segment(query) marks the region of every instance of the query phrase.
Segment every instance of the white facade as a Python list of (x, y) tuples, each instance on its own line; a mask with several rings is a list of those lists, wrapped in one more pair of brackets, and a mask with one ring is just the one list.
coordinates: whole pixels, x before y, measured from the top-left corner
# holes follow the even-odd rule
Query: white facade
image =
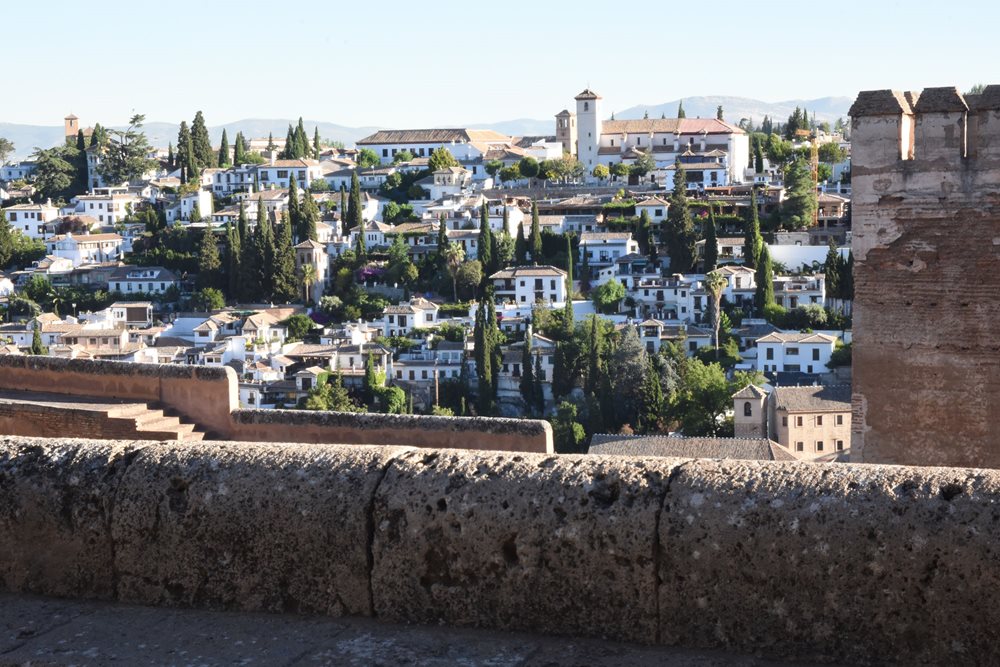
[(21, 204), (5, 208), (4, 213), (10, 226), (14, 229), (33, 239), (45, 239), (45, 223), (56, 219), (59, 215), (59, 209), (49, 203), (44, 204)]
[(490, 276), (494, 286), (497, 303), (505, 301), (528, 305), (540, 302), (545, 303), (563, 303), (566, 298), (566, 285), (567, 273), (555, 267), (549, 266), (522, 266), (504, 269)]
[(84, 264), (115, 261), (121, 258), (123, 238), (116, 234), (74, 235), (70, 233), (63, 235), (53, 236), (46, 241), (47, 254), (60, 258), (70, 260), (75, 268)]
[(617, 259), (626, 255), (639, 252), (639, 243), (633, 239), (630, 232), (584, 232), (580, 235), (579, 248), (579, 254), (581, 262), (586, 255), (588, 263), (591, 267), (598, 267), (614, 265)]
[(313, 180), (323, 179), (323, 171), (318, 161), (310, 159), (294, 159), (292, 160), (274, 160), (270, 164), (258, 165), (257, 170), (257, 175), (261, 190), (273, 185), (282, 188), (288, 188), (292, 177), (296, 178), (298, 188), (309, 189)]
[(109, 290), (119, 292), (123, 294), (159, 294), (165, 292), (172, 287), (179, 287), (180, 282), (172, 272), (161, 267), (147, 267), (128, 266), (120, 268), (113, 273), (109, 279)]
[(831, 335), (815, 333), (772, 333), (756, 340), (757, 354), (757, 369), (763, 372), (784, 372), (825, 373), (831, 356), (835, 349), (837, 338)]

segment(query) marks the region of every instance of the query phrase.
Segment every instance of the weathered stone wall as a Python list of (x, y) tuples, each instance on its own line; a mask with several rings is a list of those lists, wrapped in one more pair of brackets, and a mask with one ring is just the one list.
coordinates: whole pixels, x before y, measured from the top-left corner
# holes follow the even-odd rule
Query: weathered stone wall
[[(0, 389), (57, 393), (88, 397), (116, 398), (161, 404), (176, 411), (217, 438), (247, 441), (394, 445), (552, 453), (553, 439), (551, 426), (542, 420), (437, 417), (273, 410), (238, 410), (238, 381), (233, 369), (177, 365), (138, 364), (108, 361), (72, 360), (38, 356), (0, 356)], [(13, 412), (7, 420), (0, 418), (0, 433), (36, 436), (53, 436), (71, 434), (88, 437), (123, 437), (125, 433), (114, 433), (98, 425), (91, 429), (89, 419), (80, 420), (73, 429), (59, 430), (71, 416), (53, 416), (52, 423), (39, 424), (35, 414), (25, 408), (10, 408)]]
[(852, 110), (853, 249), (855, 266), (852, 460), (864, 462), (1000, 467), (1000, 435), (995, 414), (1000, 403), (1000, 350), (995, 331), (1000, 319), (1000, 155), (1000, 86), (989, 86), (983, 95), (963, 97), (956, 89), (926, 89), (921, 93), (861, 92)]
[(994, 664), (1000, 659), (1000, 567), (1000, 471), (963, 469), (571, 456), (374, 447), (221, 443), (185, 444), (1, 438), (0, 443), (0, 588), (11, 591), (172, 606), (369, 615), (400, 621), (527, 630), (699, 647), (721, 647), (771, 656), (863, 662)]

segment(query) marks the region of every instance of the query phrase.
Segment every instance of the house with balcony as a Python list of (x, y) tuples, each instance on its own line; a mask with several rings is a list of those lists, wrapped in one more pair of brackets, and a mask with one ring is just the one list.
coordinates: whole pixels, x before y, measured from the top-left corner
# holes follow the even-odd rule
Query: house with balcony
[(101, 234), (91, 234), (75, 235), (71, 233), (53, 236), (46, 240), (46, 249), (49, 255), (56, 257), (70, 260), (75, 268), (82, 265), (117, 261), (121, 258), (123, 241), (122, 237), (115, 233)]
[(490, 279), (494, 286), (495, 298), (498, 303), (507, 302), (530, 305), (539, 302), (549, 304), (563, 303), (566, 298), (566, 281), (568, 274), (564, 271), (552, 266), (520, 266), (506, 268), (491, 275)]
[(800, 373), (817, 374), (826, 372), (828, 362), (835, 349), (837, 338), (831, 335), (818, 333), (804, 333), (776, 332), (764, 336), (756, 340), (757, 356), (757, 370), (767, 373)]
[(381, 326), (383, 336), (387, 337), (398, 336), (406, 336), (415, 330), (436, 327), (439, 322), (438, 313), (439, 309), (438, 305), (423, 298), (413, 298), (406, 302), (401, 302), (395, 305), (386, 306), (383, 310)]
[(776, 303), (790, 310), (800, 306), (804, 306), (812, 304), (824, 305), (826, 297), (825, 286), (825, 274), (819, 273), (814, 275), (794, 276), (783, 276), (775, 277), (773, 284)]
[(110, 291), (115, 291), (124, 294), (161, 294), (172, 288), (180, 288), (180, 279), (171, 271), (162, 267), (148, 266), (144, 267), (132, 266), (122, 266), (114, 270), (109, 277), (108, 284)]
[(295, 178), (297, 185), (300, 189), (309, 190), (313, 180), (323, 179), (323, 170), (318, 161), (313, 159), (299, 158), (300, 159), (274, 160), (267, 164), (256, 166), (257, 179), (262, 190), (272, 187), (272, 186), (283, 189), (289, 188), (291, 179)]
[(31, 203), (25, 204), (19, 204), (4, 208), (3, 211), (11, 228), (19, 231), (26, 236), (33, 239), (44, 239), (47, 232), (46, 223), (54, 220), (59, 217), (59, 208), (49, 202), (36, 204)]
[(632, 236), (631, 232), (582, 232), (579, 238), (579, 256), (581, 261), (586, 258), (588, 265), (592, 268), (612, 267), (621, 258), (639, 252), (639, 244)]

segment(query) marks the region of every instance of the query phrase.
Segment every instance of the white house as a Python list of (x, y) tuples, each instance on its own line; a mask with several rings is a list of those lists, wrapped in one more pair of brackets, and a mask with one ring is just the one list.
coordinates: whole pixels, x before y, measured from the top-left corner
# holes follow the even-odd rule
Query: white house
[(3, 210), (8, 222), (12, 228), (22, 232), (26, 236), (35, 239), (45, 239), (45, 224), (59, 217), (59, 209), (50, 202), (37, 204), (20, 204), (8, 207)]
[(579, 247), (579, 254), (581, 262), (585, 256), (590, 267), (612, 266), (620, 257), (639, 252), (639, 246), (637, 241), (633, 239), (631, 232), (584, 232), (580, 234)]
[(48, 254), (56, 257), (71, 260), (74, 267), (88, 264), (115, 261), (121, 258), (123, 238), (115, 233), (76, 235), (68, 233), (51, 237), (45, 241)]
[(113, 190), (109, 189), (107, 193), (88, 194), (77, 197), (76, 213), (93, 217), (103, 224), (113, 225), (124, 219), (128, 213), (140, 201), (140, 197), (127, 191), (119, 189)]
[(109, 277), (109, 290), (119, 292), (123, 294), (157, 294), (162, 293), (173, 287), (179, 287), (180, 281), (172, 271), (161, 267), (149, 266), (145, 267), (131, 266), (124, 266), (116, 269)]
[(439, 305), (422, 298), (414, 298), (406, 302), (401, 302), (395, 305), (386, 306), (383, 311), (382, 326), (382, 332), (384, 336), (404, 336), (416, 329), (423, 329), (437, 326)]
[(821, 273), (810, 276), (780, 276), (775, 278), (773, 283), (774, 287), (775, 302), (787, 309), (793, 309), (799, 306), (814, 304), (824, 306), (826, 294), (825, 289), (825, 275)]
[(502, 269), (489, 277), (494, 284), (496, 302), (511, 301), (520, 304), (532, 304), (537, 302), (552, 303), (563, 303), (566, 298), (566, 272), (553, 266), (521, 266)]
[(416, 157), (429, 157), (436, 148), (446, 147), (460, 163), (478, 162), (477, 168), (472, 175), (478, 180), (485, 178), (486, 174), (481, 164), (484, 155), (493, 147), (510, 145), (511, 141), (510, 137), (491, 130), (481, 130), (462, 128), (452, 129), (381, 130), (356, 142), (358, 149), (366, 148), (374, 151), (379, 158), (382, 164), (391, 164), (396, 154), (403, 151), (408, 151)]
[(458, 195), (471, 184), (472, 176), (470, 171), (462, 167), (447, 167), (436, 171), (427, 177), (414, 183), (428, 191), (430, 200), (436, 200), (448, 195)]
[(25, 161), (16, 163), (0, 166), (0, 181), (8, 182), (18, 180), (24, 180), (28, 179), (33, 175), (37, 168), (36, 162)]
[(658, 225), (666, 219), (669, 206), (669, 202), (657, 195), (654, 195), (635, 203), (635, 210), (636, 216), (640, 216), (645, 212), (654, 226)]
[(757, 354), (757, 369), (763, 372), (788, 372), (821, 373), (826, 372), (828, 363), (835, 348), (837, 338), (831, 335), (815, 333), (788, 333), (779, 332), (766, 335), (756, 340)]
[(257, 176), (261, 189), (265, 189), (272, 185), (282, 188), (289, 188), (291, 177), (295, 177), (298, 188), (309, 189), (313, 180), (323, 178), (323, 171), (318, 161), (311, 159), (291, 159), (287, 160), (272, 160), (269, 164), (259, 165), (257, 169)]

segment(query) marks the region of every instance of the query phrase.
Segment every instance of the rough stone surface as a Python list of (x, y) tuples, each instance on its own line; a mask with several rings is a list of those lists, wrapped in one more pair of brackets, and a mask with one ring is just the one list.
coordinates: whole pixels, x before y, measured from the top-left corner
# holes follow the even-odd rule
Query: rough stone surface
[(376, 614), (384, 618), (566, 634), (595, 635), (650, 642), (656, 641), (656, 522), (674, 463), (669, 459), (514, 455), (445, 451), (408, 453), (394, 461), (376, 495), (373, 586)]
[(134, 461), (120, 487), (112, 523), (121, 600), (141, 603), (272, 611), (316, 612), (334, 615), (370, 613), (368, 536), (371, 498), (389, 459), (403, 448), (349, 447), (318, 445), (261, 445), (245, 443), (207, 444), (148, 448)]
[(1000, 258), (1000, 118), (980, 99), (968, 114), (961, 96), (951, 89), (925, 89), (915, 107), (918, 113), (896, 112), (894, 116), (879, 115), (863, 103), (877, 94), (862, 92), (857, 101), (862, 112), (852, 124), (852, 241), (854, 272), (852, 460), (857, 462), (982, 467), (1000, 467), (1000, 442), (995, 415), (1000, 404), (1000, 347), (996, 342), (995, 322), (1000, 318), (1000, 273), (995, 269)]
[(546, 637), (534, 634), (391, 624), (362, 618), (331, 618), (153, 608), (116, 604), (53, 600), (0, 594), (0, 665), (77, 665), (81, 666), (130, 665), (248, 665), (285, 666), (333, 665), (347, 667), (581, 667), (776, 667), (780, 664), (751, 656), (714, 651), (642, 646), (594, 639)]
[(0, 585), (5, 590), (62, 596), (111, 598), (115, 595), (114, 552), (110, 523), (116, 490), (126, 469), (139, 451), (136, 445), (128, 443), (84, 443), (80, 441), (19, 438), (0, 438)]
[(660, 564), (660, 624), (662, 642), (841, 660), (856, 663), (949, 664), (997, 664), (1000, 608), (988, 592), (1000, 589), (1000, 471), (863, 466), (697, 461), (684, 464), (672, 481), (659, 530), (663, 554)]

